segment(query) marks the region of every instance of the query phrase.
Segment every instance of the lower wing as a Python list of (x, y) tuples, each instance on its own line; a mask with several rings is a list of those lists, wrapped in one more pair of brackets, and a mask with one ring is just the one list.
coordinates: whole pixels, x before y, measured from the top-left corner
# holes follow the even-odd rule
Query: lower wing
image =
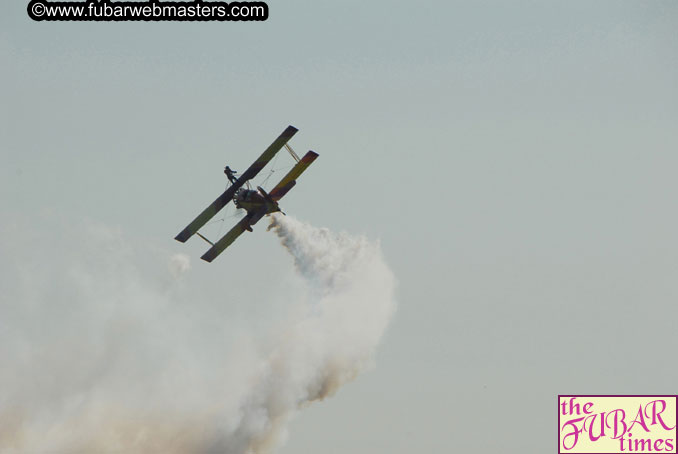
[(220, 254), (244, 232), (250, 228), (250, 217), (246, 216), (241, 220), (228, 232), (207, 251), (201, 258), (207, 262), (211, 262)]

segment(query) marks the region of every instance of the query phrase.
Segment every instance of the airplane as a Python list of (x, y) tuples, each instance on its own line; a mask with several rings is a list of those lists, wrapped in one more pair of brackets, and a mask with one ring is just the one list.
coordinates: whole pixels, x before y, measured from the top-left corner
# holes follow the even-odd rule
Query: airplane
[[(181, 242), (185, 242), (195, 233), (212, 246), (201, 258), (210, 263), (241, 235), (245, 231), (252, 232), (252, 228), (263, 216), (278, 212), (282, 212), (277, 202), (296, 184), (296, 180), (319, 155), (313, 151), (308, 151), (300, 160), (287, 143), (299, 130), (290, 124), (280, 135), (247, 170), (239, 176), (227, 165), (224, 171), (231, 184), (215, 201), (204, 210), (185, 228), (174, 238)], [(294, 166), (270, 192), (266, 192), (263, 188), (259, 187), (255, 190), (249, 189), (249, 181), (256, 176), (284, 145), (297, 162)], [(231, 200), (237, 208), (245, 209), (247, 213), (231, 230), (215, 243), (211, 242), (198, 231)]]

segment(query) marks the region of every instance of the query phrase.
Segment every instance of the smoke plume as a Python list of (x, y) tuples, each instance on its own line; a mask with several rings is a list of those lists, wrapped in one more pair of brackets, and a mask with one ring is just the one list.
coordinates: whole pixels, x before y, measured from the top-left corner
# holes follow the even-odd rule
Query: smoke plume
[(286, 426), (291, 417), (308, 403), (327, 398), (371, 364), (373, 355), (394, 310), (394, 277), (382, 257), (379, 246), (367, 239), (316, 228), (289, 217), (277, 216), (270, 225), (292, 257), (299, 283), (286, 305), (285, 311), (264, 333), (248, 334), (254, 330), (211, 321), (215, 314), (201, 315), (200, 306), (187, 300), (180, 286), (192, 269), (187, 255), (164, 255), (163, 262), (142, 257), (154, 254), (129, 245), (118, 230), (88, 223), (78, 234), (78, 248), (72, 248), (71, 240), (45, 236), (9, 225), (2, 230), (0, 249), (0, 453), (195, 453), (262, 454), (274, 452), (285, 437)]

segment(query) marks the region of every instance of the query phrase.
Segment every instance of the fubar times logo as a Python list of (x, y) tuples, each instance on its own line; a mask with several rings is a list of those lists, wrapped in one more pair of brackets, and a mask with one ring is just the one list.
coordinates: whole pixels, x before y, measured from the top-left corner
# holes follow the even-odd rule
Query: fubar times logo
[(558, 454), (597, 454), (660, 453), (676, 453), (678, 433), (676, 426), (678, 406), (678, 396), (674, 395), (558, 395), (558, 423), (559, 437)]

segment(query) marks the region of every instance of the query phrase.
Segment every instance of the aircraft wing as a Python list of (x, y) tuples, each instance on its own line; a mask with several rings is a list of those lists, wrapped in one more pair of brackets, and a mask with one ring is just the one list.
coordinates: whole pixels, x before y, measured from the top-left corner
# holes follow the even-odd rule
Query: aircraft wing
[(224, 207), (233, 197), (237, 189), (243, 185), (241, 184), (235, 184), (227, 188), (225, 192), (218, 197), (215, 201), (204, 210), (183, 230), (174, 238), (181, 242), (185, 242)]
[(296, 184), (296, 180), (318, 156), (318, 154), (312, 151), (308, 151), (303, 157), (283, 178), (269, 193), (269, 196), (275, 201), (279, 200)]
[(294, 136), (298, 129), (292, 126), (288, 126), (283, 132), (262, 154), (246, 171), (242, 173), (235, 183), (232, 185), (211, 204), (196, 217), (190, 224), (174, 238), (181, 242), (185, 242), (203, 226), (225, 206), (233, 197), (238, 189), (244, 185), (244, 183), (256, 176), (284, 145), (288, 141)]
[(290, 125), (283, 132), (262, 154), (246, 171), (241, 174), (236, 183), (244, 184), (246, 181), (255, 177), (275, 155), (296, 133), (298, 129)]
[(246, 230), (250, 227), (251, 217), (247, 216), (242, 219), (228, 232), (218, 241), (204, 254), (200, 258), (210, 263), (220, 254)]

